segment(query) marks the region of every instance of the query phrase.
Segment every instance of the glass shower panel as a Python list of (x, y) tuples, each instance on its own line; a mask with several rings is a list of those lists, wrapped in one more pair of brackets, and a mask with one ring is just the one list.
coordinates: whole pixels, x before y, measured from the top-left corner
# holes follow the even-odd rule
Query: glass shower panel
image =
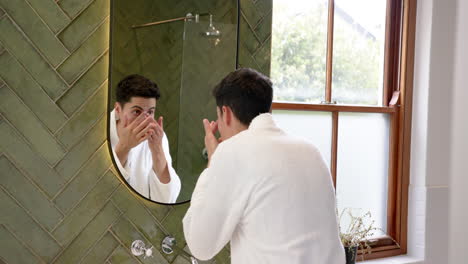
[(180, 92), (180, 100), (177, 161), (175, 165), (176, 170), (183, 183), (182, 188), (178, 201), (182, 201), (190, 199), (196, 180), (207, 164), (207, 160), (203, 154), (204, 146), (204, 131), (202, 119), (216, 120), (216, 104), (212, 92), (213, 88), (229, 73), (236, 69), (237, 31), (236, 24), (225, 24), (217, 22), (217, 18), (213, 16), (213, 22), (211, 26), (209, 16), (201, 16), (197, 22), (194, 18), (185, 22), (184, 35), (182, 72)]

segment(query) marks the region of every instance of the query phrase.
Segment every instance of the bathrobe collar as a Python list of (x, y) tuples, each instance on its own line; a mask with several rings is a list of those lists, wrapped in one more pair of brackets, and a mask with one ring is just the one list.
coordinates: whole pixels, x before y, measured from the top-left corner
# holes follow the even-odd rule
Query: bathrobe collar
[(273, 119), (272, 114), (268, 113), (264, 113), (257, 116), (252, 120), (250, 125), (249, 126), (248, 130), (279, 130), (279, 129)]

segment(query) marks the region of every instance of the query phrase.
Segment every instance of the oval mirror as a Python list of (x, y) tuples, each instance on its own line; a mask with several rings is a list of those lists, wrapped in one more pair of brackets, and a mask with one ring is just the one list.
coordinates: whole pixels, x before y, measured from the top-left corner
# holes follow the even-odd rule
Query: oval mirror
[(111, 0), (111, 46), (109, 72), (108, 135), (109, 147), (113, 154), (113, 161), (123, 180), (137, 193), (146, 199), (160, 203), (171, 204), (189, 201), (197, 179), (208, 163), (204, 149), (204, 133), (202, 118), (216, 119), (215, 103), (211, 90), (223, 77), (236, 68), (238, 44), (238, 0), (186, 0), (182, 1), (166, 0)]

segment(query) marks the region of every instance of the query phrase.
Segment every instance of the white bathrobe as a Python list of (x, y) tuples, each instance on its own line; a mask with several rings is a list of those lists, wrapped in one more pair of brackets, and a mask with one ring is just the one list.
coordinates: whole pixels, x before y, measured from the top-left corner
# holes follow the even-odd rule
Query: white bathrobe
[(191, 205), (183, 220), (183, 225), (185, 237), (192, 254), (200, 260), (212, 259), (230, 240), (232, 264), (259, 264), (263, 263), (294, 264), (345, 264), (344, 250), (340, 241), (336, 214), (334, 189), (329, 171), (318, 150), (307, 141), (289, 136), (276, 126), (270, 114), (262, 114), (254, 119), (248, 129), (221, 143), (213, 154), (210, 167), (204, 170), (199, 178), (192, 196)]
[(179, 194), (181, 187), (181, 181), (172, 166), (172, 161), (169, 150), (168, 140), (165, 134), (164, 134), (162, 142), (165, 155), (167, 162), (170, 178), (170, 182), (166, 184), (160, 182), (159, 179), (153, 169), (152, 155), (148, 145), (148, 141), (146, 140), (130, 150), (126, 164), (123, 167), (115, 152), (115, 147), (119, 141), (116, 126), (115, 114), (113, 109), (110, 115), (110, 137), (114, 157), (120, 171), (128, 183), (139, 193), (145, 197), (154, 201), (162, 203), (175, 203)]

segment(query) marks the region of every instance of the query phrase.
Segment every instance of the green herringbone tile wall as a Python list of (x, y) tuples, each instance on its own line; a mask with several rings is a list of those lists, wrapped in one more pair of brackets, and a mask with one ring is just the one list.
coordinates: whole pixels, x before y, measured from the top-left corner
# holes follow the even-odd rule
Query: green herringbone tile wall
[[(168, 256), (160, 253), (160, 242), (166, 234), (174, 234), (180, 247), (185, 247), (182, 231), (181, 220), (189, 204), (177, 206), (164, 206), (147, 202), (136, 197), (119, 181), (107, 150), (106, 135), (106, 123), (109, 51), (109, 0), (0, 0), (0, 212), (0, 263), (190, 263), (176, 252)], [(254, 67), (268, 74), (271, 22), (271, 0), (242, 0), (240, 65)], [(133, 257), (128, 249), (134, 239), (141, 239), (155, 246), (154, 258), (145, 259)], [(229, 264), (229, 252), (224, 250), (212, 262)], [(173, 1), (183, 6), (181, 0)]]

